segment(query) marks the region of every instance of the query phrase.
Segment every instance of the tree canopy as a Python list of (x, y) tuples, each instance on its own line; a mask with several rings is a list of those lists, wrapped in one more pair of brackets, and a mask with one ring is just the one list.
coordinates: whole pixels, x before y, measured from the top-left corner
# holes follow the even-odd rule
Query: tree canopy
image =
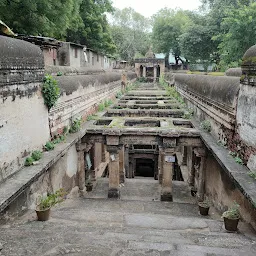
[(117, 56), (122, 59), (131, 60), (135, 57), (144, 56), (149, 48), (150, 44), (150, 20), (146, 18), (131, 8), (126, 8), (122, 10), (116, 9), (112, 16), (111, 32), (114, 42), (117, 47)]

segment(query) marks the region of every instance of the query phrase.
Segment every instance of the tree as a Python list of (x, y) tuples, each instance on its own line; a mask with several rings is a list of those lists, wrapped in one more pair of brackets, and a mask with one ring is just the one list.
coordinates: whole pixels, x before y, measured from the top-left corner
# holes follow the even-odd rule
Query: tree
[(186, 32), (181, 35), (179, 39), (179, 42), (182, 54), (188, 59), (192, 62), (196, 63), (197, 62), (203, 63), (206, 72), (209, 65), (213, 60), (214, 56), (214, 52), (216, 51), (217, 47), (216, 43), (212, 39), (213, 34), (212, 33), (211, 26), (194, 24), (187, 29)]
[(149, 48), (150, 44), (150, 37), (149, 33), (150, 27), (150, 21), (142, 15), (138, 13), (132, 8), (126, 8), (122, 10), (116, 9), (112, 17), (111, 33), (114, 41), (117, 47), (117, 54), (119, 58), (127, 60), (132, 60), (136, 56), (144, 56)]
[(239, 8), (232, 8), (227, 11), (227, 17), (222, 20), (221, 26), (223, 32), (216, 37), (222, 41), (219, 45), (219, 51), (221, 55), (224, 62), (228, 64), (241, 60), (243, 55), (248, 48), (252, 46), (256, 43), (256, 3), (252, 3), (247, 6), (241, 4)]
[(192, 21), (188, 11), (179, 10), (175, 10), (164, 8), (159, 11), (153, 18), (153, 25), (152, 38), (154, 49), (155, 51), (164, 53), (169, 56), (170, 50), (174, 56), (176, 60), (176, 64), (178, 64), (178, 61), (183, 59), (180, 59), (181, 51), (178, 38), (184, 33), (185, 29), (189, 26)]
[(114, 10), (111, 4), (111, 1), (107, 0), (82, 0), (79, 11), (82, 22), (79, 27), (77, 31), (69, 28), (67, 39), (71, 41), (87, 45), (87, 46), (100, 51), (104, 53), (108, 53), (113, 54), (116, 50), (112, 37), (111, 37), (109, 25), (107, 21), (106, 14), (104, 13), (110, 13)]
[(40, 35), (44, 36), (55, 37), (58, 39), (65, 39), (67, 29), (72, 27), (74, 30), (77, 29), (77, 25), (82, 23), (79, 17), (79, 6), (82, 0), (57, 0), (53, 1), (49, 0), (0, 0), (0, 15), (3, 21), (11, 27), (15, 32), (19, 34), (36, 35)]

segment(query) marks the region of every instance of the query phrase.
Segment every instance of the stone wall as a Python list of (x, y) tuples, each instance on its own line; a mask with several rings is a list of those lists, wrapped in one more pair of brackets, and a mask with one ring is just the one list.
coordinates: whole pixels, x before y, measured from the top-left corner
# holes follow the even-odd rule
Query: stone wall
[[(98, 104), (106, 99), (114, 98), (117, 92), (121, 90), (121, 72), (105, 72), (104, 74), (90, 75), (66, 76), (57, 76), (56, 78), (61, 89), (61, 96), (57, 103), (55, 107), (50, 110), (49, 117), (51, 133), (56, 134), (61, 133), (65, 126), (69, 126), (75, 118), (79, 118), (82, 117), (85, 121), (87, 116), (97, 111)], [(136, 77), (135, 73), (128, 73), (127, 75), (130, 80)]]
[(41, 148), (44, 143), (49, 139), (48, 112), (46, 108), (40, 91), (40, 87), (44, 76), (44, 65), (43, 54), (39, 47), (24, 41), (6, 37), (0, 35), (0, 98), (1, 96), (0, 105), (0, 183), (23, 166), (25, 157), (33, 150)]

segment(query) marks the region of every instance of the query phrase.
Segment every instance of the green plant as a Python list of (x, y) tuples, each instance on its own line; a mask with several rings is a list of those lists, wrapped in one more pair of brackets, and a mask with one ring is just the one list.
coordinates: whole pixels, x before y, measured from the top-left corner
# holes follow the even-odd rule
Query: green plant
[(27, 157), (25, 160), (24, 166), (25, 164), (25, 166), (29, 166), (33, 165), (34, 159), (31, 157)]
[(64, 126), (63, 130), (63, 134), (66, 135), (68, 132), (69, 131), (68, 126)]
[(44, 100), (45, 105), (50, 109), (55, 105), (57, 101), (60, 96), (60, 89), (55, 79), (53, 79), (51, 75), (46, 75), (44, 79), (44, 82), (42, 88), (42, 93)]
[(45, 146), (44, 147), (46, 151), (50, 151), (54, 149), (55, 147), (54, 143), (53, 143), (49, 141), (45, 144)]
[(222, 214), (223, 219), (225, 216), (225, 218), (234, 219), (238, 219), (240, 218), (240, 214), (239, 210), (240, 206), (239, 205), (235, 200), (233, 204), (230, 208), (229, 206), (229, 209)]
[(211, 128), (211, 124), (209, 120), (205, 120), (201, 122), (200, 127), (203, 129), (208, 132), (211, 132), (212, 126)]
[(137, 82), (143, 82), (141, 83), (147, 82), (147, 79), (144, 77), (139, 77), (138, 79), (137, 77)]
[(104, 102), (101, 102), (98, 106), (98, 111), (100, 111), (100, 112), (104, 110), (105, 109), (105, 105)]
[(97, 115), (88, 115), (87, 117), (87, 121), (94, 120), (97, 118)]
[(70, 127), (69, 132), (72, 133), (78, 132), (81, 128), (82, 118), (76, 118), (72, 123)]
[(122, 92), (120, 91), (118, 91), (115, 96), (116, 98), (120, 99), (122, 96)]
[(48, 195), (44, 197), (40, 197), (39, 204), (37, 206), (38, 210), (42, 210), (41, 211), (48, 209), (53, 206), (57, 204), (58, 203), (62, 202), (64, 199), (64, 195), (65, 197), (66, 193), (63, 189), (59, 189), (54, 193), (48, 194)]
[(198, 205), (205, 208), (209, 208), (210, 207), (210, 203), (209, 200), (205, 200), (202, 202), (198, 202)]
[(64, 74), (60, 71), (58, 71), (57, 74), (57, 76), (62, 76)]
[(237, 156), (234, 158), (237, 163), (243, 165), (243, 160), (238, 156)]
[(256, 171), (250, 171), (248, 174), (248, 175), (256, 180)]
[(34, 151), (33, 151), (31, 155), (32, 159), (35, 161), (36, 161), (40, 160), (42, 156), (42, 152), (38, 150)]

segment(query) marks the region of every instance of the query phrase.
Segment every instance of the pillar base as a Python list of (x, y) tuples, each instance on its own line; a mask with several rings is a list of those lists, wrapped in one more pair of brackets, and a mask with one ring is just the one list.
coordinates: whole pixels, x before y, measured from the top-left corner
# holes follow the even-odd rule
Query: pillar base
[(171, 193), (165, 193), (161, 194), (161, 201), (165, 201), (172, 202), (173, 201), (173, 197)]
[(125, 182), (125, 178), (124, 174), (120, 174), (120, 183), (124, 183)]
[(108, 198), (110, 198), (119, 199), (120, 197), (120, 191), (118, 189), (112, 188), (108, 190)]
[(159, 184), (162, 184), (163, 174), (159, 174), (158, 176)]

